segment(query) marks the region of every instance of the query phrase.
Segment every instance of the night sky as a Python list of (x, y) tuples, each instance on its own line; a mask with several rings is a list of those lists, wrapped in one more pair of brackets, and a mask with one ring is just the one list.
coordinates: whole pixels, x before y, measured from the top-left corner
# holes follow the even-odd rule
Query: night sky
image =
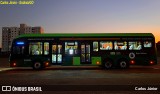
[[(19, 23), (24, 23), (28, 25), (29, 26), (41, 26), (44, 28), (44, 32), (47, 33), (102, 33), (137, 33), (153, 33), (156, 37), (156, 42), (160, 40), (160, 0), (35, 0), (35, 3), (32, 5), (0, 5), (0, 33), (2, 33), (2, 27), (8, 26), (10, 27), (15, 26), (19, 27)], [(2, 34), (0, 36), (0, 48), (1, 46)]]

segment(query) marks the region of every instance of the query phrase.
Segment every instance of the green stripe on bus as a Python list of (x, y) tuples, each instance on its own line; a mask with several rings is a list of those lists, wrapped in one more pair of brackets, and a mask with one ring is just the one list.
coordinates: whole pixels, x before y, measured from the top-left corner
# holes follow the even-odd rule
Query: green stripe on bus
[[(92, 60), (92, 65), (101, 65), (101, 57), (93, 57), (91, 58)], [(96, 63), (100, 62), (99, 63), (99, 64)]]
[(125, 37), (136, 36), (134, 37), (140, 36), (140, 37), (144, 36), (148, 36), (148, 37), (152, 36), (153, 38), (153, 34), (151, 33), (45, 33), (43, 34), (24, 34), (17, 37), (17, 38), (26, 37), (37, 37), (35, 38), (40, 37), (74, 37), (72, 36), (77, 37)]
[(73, 57), (73, 65), (80, 65), (80, 57)]

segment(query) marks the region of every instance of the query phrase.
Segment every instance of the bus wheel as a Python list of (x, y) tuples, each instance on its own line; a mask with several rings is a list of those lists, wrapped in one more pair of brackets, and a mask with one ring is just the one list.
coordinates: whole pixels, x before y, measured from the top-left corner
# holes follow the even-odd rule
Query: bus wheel
[(113, 65), (111, 61), (107, 61), (105, 62), (104, 63), (104, 68), (107, 69), (111, 69)]
[(39, 62), (35, 62), (33, 65), (33, 69), (39, 70), (37, 69), (42, 69), (42, 64)]
[(121, 60), (120, 59), (119, 66), (121, 69), (125, 69), (129, 68), (129, 62), (128, 64), (127, 60)]

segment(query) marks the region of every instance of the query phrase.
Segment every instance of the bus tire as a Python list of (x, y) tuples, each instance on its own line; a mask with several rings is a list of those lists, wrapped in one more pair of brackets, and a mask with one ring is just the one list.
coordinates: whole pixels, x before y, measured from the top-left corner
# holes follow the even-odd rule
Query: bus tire
[(127, 60), (123, 59), (122, 59), (120, 60), (119, 61), (119, 68), (124, 69), (125, 69), (129, 68), (129, 62)]
[(112, 61), (110, 60), (107, 61), (103, 63), (103, 67), (106, 69), (111, 69), (113, 65)]
[(42, 63), (38, 61), (36, 61), (35, 63), (34, 61), (33, 68), (33, 69), (38, 70), (42, 69)]

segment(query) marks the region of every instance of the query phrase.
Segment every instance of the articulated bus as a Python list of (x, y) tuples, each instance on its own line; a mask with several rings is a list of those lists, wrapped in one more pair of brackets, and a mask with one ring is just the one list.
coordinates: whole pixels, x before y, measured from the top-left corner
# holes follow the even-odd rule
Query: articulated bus
[(13, 40), (11, 50), (10, 58), (9, 59), (11, 68), (12, 67), (33, 67), (33, 69), (42, 69), (48, 67), (52, 65), (73, 66), (100, 66), (106, 69), (115, 68), (120, 68), (124, 69), (129, 68), (130, 65), (153, 65), (157, 64), (155, 41), (154, 35), (151, 33), (69, 33), (63, 34), (26, 34), (18, 36), (17, 38)]

